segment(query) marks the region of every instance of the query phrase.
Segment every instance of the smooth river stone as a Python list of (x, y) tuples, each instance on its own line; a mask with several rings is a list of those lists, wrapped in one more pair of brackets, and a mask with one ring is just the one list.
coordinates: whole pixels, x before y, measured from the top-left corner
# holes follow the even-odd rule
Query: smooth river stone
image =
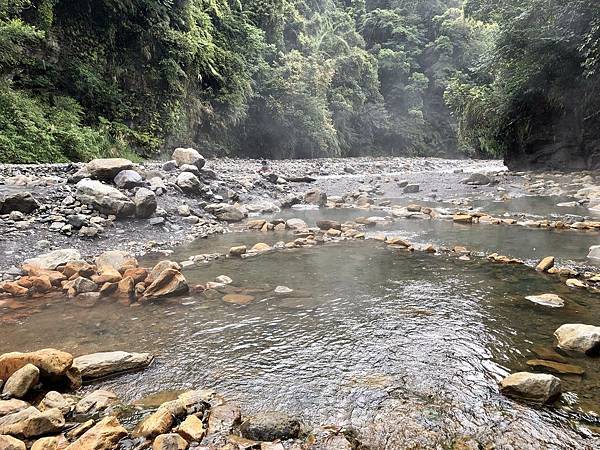
[(564, 300), (555, 294), (542, 294), (540, 295), (533, 295), (525, 297), (528, 300), (534, 303), (544, 306), (555, 308), (559, 308), (564, 307)]
[(538, 403), (550, 403), (559, 397), (561, 393), (561, 384), (560, 379), (552, 375), (523, 372), (520, 372), (509, 375), (500, 382), (500, 391), (506, 395), (511, 397)]
[(568, 374), (583, 375), (585, 371), (582, 367), (570, 364), (559, 363), (554, 361), (549, 361), (543, 360), (536, 359), (532, 360), (527, 360), (527, 365), (537, 370), (541, 370), (552, 373), (561, 374)]
[(126, 371), (138, 370), (146, 367), (153, 361), (153, 356), (148, 353), (130, 353), (122, 351), (115, 351), (113, 352), (103, 352), (81, 356), (74, 359), (73, 364), (80, 372), (83, 379), (86, 380), (100, 378)]
[(596, 355), (600, 350), (600, 327), (584, 324), (564, 324), (553, 333), (557, 340), (559, 348), (568, 351), (579, 352), (591, 355)]
[(228, 303), (243, 305), (247, 304), (253, 301), (255, 298), (254, 296), (238, 294), (229, 294), (222, 297), (222, 300)]

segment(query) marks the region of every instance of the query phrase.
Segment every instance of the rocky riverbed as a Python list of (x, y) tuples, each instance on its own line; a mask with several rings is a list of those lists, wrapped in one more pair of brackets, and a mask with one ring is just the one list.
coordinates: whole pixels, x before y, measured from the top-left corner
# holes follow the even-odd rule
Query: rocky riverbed
[[(96, 370), (101, 388), (78, 391), (82, 367), (55, 386), (34, 357), (15, 381), (5, 367), (5, 398), (28, 400), (16, 414), (34, 406), (27, 417), (0, 420), (9, 423), (3, 433), (27, 442), (49, 433), (63, 436), (38, 448), (118, 448), (183, 448), (370, 448), (510, 446), (514, 448), (594, 448), (598, 414), (595, 365), (600, 336), (594, 303), (599, 291), (600, 177), (594, 173), (507, 173), (499, 162), (396, 158), (273, 162), (262, 172), (259, 161), (205, 160), (194, 149), (176, 149), (172, 161), (137, 164), (121, 159), (97, 160), (85, 165), (0, 166), (0, 274), (0, 321), (10, 334), (0, 351), (36, 350), (49, 345), (83, 356), (109, 350), (145, 351), (142, 368), (156, 355), (158, 363), (141, 372), (105, 382), (101, 367)], [(275, 429), (299, 430), (287, 435), (250, 433), (237, 408), (204, 389), (209, 386), (239, 399), (256, 419), (260, 433)], [(97, 412), (89, 423), (77, 412), (97, 397), (111, 407)], [(56, 424), (52, 431), (25, 436), (29, 421)], [(54, 400), (65, 405), (61, 416), (37, 419)], [(140, 417), (162, 423), (159, 432), (140, 432)], [(267, 341), (282, 340), (263, 347), (243, 331), (250, 325)], [(134, 402), (156, 391), (155, 413)], [(302, 368), (322, 358), (331, 360), (317, 365), (312, 376)], [(193, 436), (184, 430), (190, 425), (210, 430)], [(426, 348), (441, 345), (439, 355), (427, 357)], [(354, 350), (372, 347), (372, 361)], [(279, 375), (297, 379), (298, 386), (286, 385)], [(526, 402), (506, 404), (499, 393)], [(220, 435), (210, 424), (230, 423)], [(156, 414), (175, 417), (166, 426)], [(395, 335), (395, 326), (416, 337)], [(458, 291), (450, 311), (444, 303)], [(370, 318), (359, 327), (361, 313)], [(253, 373), (264, 372), (264, 384)], [(430, 329), (433, 314), (439, 326)], [(406, 326), (420, 322), (419, 331)], [(303, 342), (295, 353), (293, 341)], [(448, 337), (460, 332), (459, 342)], [(107, 437), (103, 445), (94, 436)]]

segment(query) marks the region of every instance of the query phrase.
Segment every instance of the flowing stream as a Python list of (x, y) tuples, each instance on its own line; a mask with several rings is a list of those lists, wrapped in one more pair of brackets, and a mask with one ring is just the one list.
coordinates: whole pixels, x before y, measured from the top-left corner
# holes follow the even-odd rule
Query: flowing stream
[[(511, 401), (498, 393), (497, 381), (509, 372), (529, 370), (526, 361), (535, 357), (534, 348), (552, 349), (554, 330), (564, 323), (600, 324), (599, 296), (566, 287), (558, 278), (539, 274), (527, 266), (492, 264), (481, 258), (464, 261), (449, 257), (393, 250), (376, 241), (355, 241), (305, 249), (280, 251), (245, 260), (227, 259), (185, 270), (189, 284), (204, 283), (222, 274), (232, 277), (235, 291), (257, 298), (244, 306), (197, 294), (140, 307), (126, 307), (118, 303), (101, 303), (92, 308), (77, 308), (65, 301), (51, 302), (19, 324), (2, 324), (0, 352), (58, 346), (77, 354), (109, 350), (149, 351), (158, 357), (150, 368), (93, 385), (113, 390), (127, 402), (160, 391), (210, 386), (241, 403), (245, 410), (282, 409), (301, 416), (306, 423), (343, 425), (354, 428), (362, 439), (375, 448), (436, 448), (449, 448), (463, 436), (524, 448), (573, 448), (600, 423), (600, 381), (597, 358), (568, 359), (586, 370), (585, 376), (561, 376), (566, 394), (556, 407), (534, 408)], [(587, 248), (597, 240), (595, 233), (567, 232), (485, 225), (464, 226), (441, 221), (403, 220), (368, 232), (373, 233), (401, 234), (417, 242), (467, 246), (475, 250), (495, 251), (530, 260), (553, 253), (560, 260), (584, 265)], [(225, 251), (232, 245), (293, 239), (289, 233), (232, 233), (197, 241), (177, 249), (171, 259), (180, 261), (193, 254)], [(343, 220), (366, 212), (349, 210), (292, 211), (312, 224), (321, 217)], [(549, 292), (559, 294), (567, 303), (563, 309), (546, 308), (527, 301), (524, 296)], [(272, 294), (275, 286), (287, 286), (295, 291), (284, 296)], [(148, 257), (140, 262), (150, 266), (156, 259)]]

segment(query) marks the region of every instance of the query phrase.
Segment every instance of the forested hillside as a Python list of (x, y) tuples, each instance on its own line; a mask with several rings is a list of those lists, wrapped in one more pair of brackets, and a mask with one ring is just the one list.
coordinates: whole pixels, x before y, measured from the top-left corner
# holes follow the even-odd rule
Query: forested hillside
[(459, 122), (461, 145), (477, 149), (481, 152), (504, 155), (508, 167), (522, 169), (550, 168), (559, 170), (600, 169), (600, 72), (600, 3), (596, 0), (469, 0), (465, 6), (465, 13), (471, 18), (497, 24), (498, 28), (494, 36), (494, 51), (481, 57), (477, 70), (470, 74), (464, 73), (452, 81), (446, 93), (446, 99), (456, 112)]
[(500, 2), (485, 0), (199, 0), (0, 0), (0, 161), (31, 162), (87, 159), (94, 156), (138, 153), (149, 158), (174, 145), (193, 145), (206, 154), (273, 158), (372, 155), (500, 156), (528, 164), (526, 154), (545, 161), (547, 148), (561, 161), (576, 153), (576, 160), (593, 158), (600, 115), (600, 101), (595, 93), (600, 14), (594, 0), (512, 0)]

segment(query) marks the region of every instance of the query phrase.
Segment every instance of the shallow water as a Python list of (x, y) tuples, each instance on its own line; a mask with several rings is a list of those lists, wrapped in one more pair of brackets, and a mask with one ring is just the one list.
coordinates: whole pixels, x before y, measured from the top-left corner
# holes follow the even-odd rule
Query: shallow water
[[(476, 436), (481, 442), (520, 443), (520, 448), (567, 448), (592, 448), (592, 443), (570, 430), (576, 421), (595, 426), (600, 397), (597, 359), (580, 358), (572, 361), (587, 370), (586, 377), (563, 377), (567, 401), (556, 408), (531, 409), (508, 400), (498, 393), (496, 382), (506, 372), (526, 369), (525, 360), (535, 357), (531, 351), (534, 346), (551, 347), (553, 330), (567, 322), (600, 323), (598, 298), (584, 292), (570, 290), (552, 278), (541, 275), (526, 267), (489, 264), (483, 260), (461, 261), (447, 257), (390, 250), (373, 241), (345, 243), (316, 248), (277, 252), (246, 260), (224, 260), (185, 271), (190, 283), (203, 283), (223, 274), (230, 276), (237, 287), (259, 291), (254, 302), (244, 306), (225, 303), (219, 298), (208, 299), (199, 294), (140, 307), (125, 307), (115, 302), (83, 310), (63, 302), (54, 303), (18, 325), (3, 325), (0, 352), (54, 346), (77, 354), (105, 350), (150, 351), (159, 357), (149, 369), (94, 385), (113, 390), (126, 400), (134, 400), (159, 390), (211, 387), (240, 402), (245, 410), (280, 409), (300, 415), (308, 423), (352, 426), (374, 448), (403, 448), (420, 445), (426, 448), (446, 445), (465, 435)], [(529, 303), (524, 296), (554, 291), (564, 298), (567, 306), (559, 311)], [(229, 246), (234, 238), (244, 243), (249, 234), (230, 234), (196, 242), (193, 251)], [(278, 297), (271, 290), (280, 284), (296, 290), (291, 297)], [(177, 249), (176, 260), (181, 260), (191, 249)]]

